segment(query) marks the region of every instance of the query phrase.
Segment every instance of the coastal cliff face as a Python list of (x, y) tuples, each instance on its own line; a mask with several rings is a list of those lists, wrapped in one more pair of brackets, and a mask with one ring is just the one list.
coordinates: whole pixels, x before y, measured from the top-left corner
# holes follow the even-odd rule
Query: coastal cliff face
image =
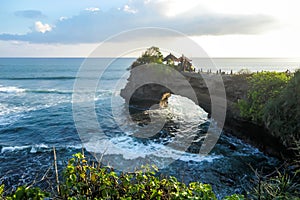
[[(275, 156), (280, 158), (288, 154), (283, 145), (279, 143), (277, 139), (270, 135), (267, 130), (263, 127), (241, 118), (236, 104), (240, 99), (244, 99), (247, 95), (248, 85), (246, 78), (246, 75), (222, 75), (224, 87), (218, 81), (214, 81), (217, 75), (220, 79), (220, 75), (216, 74), (210, 74), (202, 73), (202, 74), (186, 72), (179, 73), (185, 78), (189, 85), (183, 84), (179, 81), (166, 78), (166, 81), (170, 87), (165, 87), (165, 84), (158, 84), (152, 83), (144, 84), (139, 87), (134, 88), (133, 85), (136, 85), (136, 75), (132, 72), (125, 88), (121, 90), (121, 95), (129, 105), (144, 109), (153, 108), (157, 108), (162, 104), (166, 106), (167, 104), (168, 93), (184, 96), (189, 98), (205, 110), (210, 115), (212, 111), (211, 94), (210, 95), (211, 89), (216, 90), (222, 87), (225, 88), (226, 95), (220, 99), (227, 102), (226, 111), (226, 116), (224, 126), (225, 133), (233, 135), (255, 146), (264, 152), (270, 155)], [(189, 86), (192, 88), (196, 98), (189, 96), (187, 91)], [(176, 91), (169, 89), (175, 86), (176, 86)]]

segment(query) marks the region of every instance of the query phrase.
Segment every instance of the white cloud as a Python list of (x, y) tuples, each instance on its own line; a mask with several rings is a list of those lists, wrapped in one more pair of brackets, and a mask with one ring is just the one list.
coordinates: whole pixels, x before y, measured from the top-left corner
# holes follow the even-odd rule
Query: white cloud
[(19, 45), (23, 43), (20, 41), (11, 41), (11, 44), (14, 45)]
[[(27, 41), (37, 43), (62, 43), (66, 44), (87, 42), (85, 43), (99, 42), (109, 37), (122, 31), (142, 27), (160, 27), (172, 29), (182, 32), (190, 36), (213, 35), (250, 34), (259, 34), (276, 29), (275, 25), (279, 22), (269, 15), (257, 14), (224, 14), (208, 10), (195, 0), (186, 0), (189, 4), (186, 6), (178, 1), (172, 0), (168, 1), (162, 0), (140, 1), (136, 0), (132, 0), (118, 9), (113, 9), (106, 11), (96, 12), (100, 8), (91, 7), (87, 8), (88, 12), (81, 12), (77, 15), (66, 18), (62, 17), (56, 21), (55, 27), (55, 31), (51, 31), (55, 26), (41, 23), (43, 22), (36, 22), (35, 29), (38, 31), (29, 32), (25, 34), (0, 34), (0, 40), (12, 40)], [(89, 14), (90, 12), (99, 14)]]
[[(81, 12), (76, 15), (65, 18), (61, 12), (61, 18), (51, 25), (40, 22), (41, 18), (37, 18), (34, 29), (37, 30), (22, 34), (0, 33), (0, 45), (2, 41), (23, 41), (31, 43), (45, 43), (49, 44), (53, 43), (70, 44), (87, 43), (100, 42), (110, 36), (118, 33), (122, 31), (142, 27), (160, 27), (174, 29), (192, 37), (201, 45), (213, 56), (227, 56), (231, 57), (238, 56), (295, 56), (299, 57), (300, 53), (300, 42), (299, 38), (300, 32), (300, 25), (299, 21), (300, 17), (299, 6), (299, 0), (292, 0), (286, 1), (280, 0), (276, 1), (268, 0), (263, 1), (259, 0), (247, 0), (243, 1), (237, 0), (212, 0), (208, 1), (202, 0), (129, 0), (123, 4), (117, 3), (115, 9), (105, 10), (94, 7), (82, 7), (87, 12)], [(39, 13), (31, 10), (31, 12), (16, 12), (15, 15), (31, 18), (41, 17)], [(19, 42), (11, 42), (12, 52)], [(143, 35), (132, 36), (132, 39), (137, 39)], [(153, 40), (159, 38), (161, 36), (153, 36)], [(6, 49), (0, 46), (0, 49)], [(51, 30), (55, 27), (55, 31)]]
[(91, 8), (87, 8), (84, 10), (92, 12), (96, 12), (100, 11), (100, 9), (96, 7), (89, 7)]
[(59, 19), (59, 21), (67, 20), (68, 18), (69, 17), (61, 16)]
[(49, 31), (49, 33), (52, 29), (52, 27), (48, 24), (44, 24), (40, 21), (36, 21), (35, 24), (35, 30), (42, 33), (45, 33)]
[(137, 10), (132, 8), (128, 5), (125, 5), (123, 9), (123, 11), (134, 14), (137, 13)]
[(213, 35), (191, 37), (192, 39), (198, 43), (210, 56), (215, 57), (299, 57), (300, 53), (300, 40), (295, 40), (295, 38), (299, 37), (299, 33), (293, 33), (282, 31), (276, 31), (257, 35), (233, 35), (211, 36)]
[(193, 13), (188, 13), (189, 11), (195, 9), (196, 7), (199, 13), (203, 12), (203, 8), (200, 6), (199, 8), (200, 3), (199, 0), (188, 0), (182, 1), (170, 0), (165, 2), (160, 2), (161, 5), (165, 8), (163, 12), (164, 14), (165, 15), (169, 17), (174, 17), (181, 14), (186, 13), (191, 14), (195, 14)]

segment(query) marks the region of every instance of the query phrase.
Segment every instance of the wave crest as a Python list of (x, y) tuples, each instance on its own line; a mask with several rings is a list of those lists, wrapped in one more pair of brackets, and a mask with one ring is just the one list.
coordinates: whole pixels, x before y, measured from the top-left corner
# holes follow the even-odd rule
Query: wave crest
[(70, 76), (61, 76), (57, 77), (14, 77), (0, 78), (0, 80), (71, 80), (76, 79), (76, 77)]

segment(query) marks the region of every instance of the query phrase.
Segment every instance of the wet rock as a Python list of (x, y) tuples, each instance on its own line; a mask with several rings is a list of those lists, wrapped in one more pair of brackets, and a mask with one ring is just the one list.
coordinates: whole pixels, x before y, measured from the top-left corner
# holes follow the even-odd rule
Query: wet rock
[(168, 105), (168, 99), (171, 95), (170, 91), (169, 93), (168, 91), (167, 93), (163, 94), (159, 104), (161, 108), (166, 108)]
[[(291, 152), (286, 149), (283, 145), (279, 143), (277, 138), (274, 137), (263, 127), (248, 121), (243, 120), (240, 116), (239, 111), (236, 105), (239, 99), (243, 99), (247, 96), (248, 84), (245, 76), (231, 75), (223, 75), (222, 77), (225, 89), (226, 95), (223, 100), (227, 102), (226, 118), (224, 128), (227, 132), (245, 141), (258, 148), (269, 155), (275, 156), (280, 158), (289, 156)], [(141, 107), (144, 109), (154, 108), (154, 105), (160, 105), (164, 107), (167, 106), (167, 97), (173, 93), (170, 89), (158, 84), (146, 84), (133, 91), (132, 90), (137, 82), (135, 74), (131, 74), (128, 80), (128, 82), (125, 88), (121, 90), (121, 95), (129, 105), (136, 105)], [(184, 76), (189, 83), (188, 87), (192, 87), (196, 95), (197, 99), (190, 99), (194, 101), (208, 113), (209, 117), (211, 117), (211, 99), (208, 87), (217, 89), (222, 87), (214, 76), (219, 76), (214, 74), (203, 74), (182, 72), (181, 74)], [(161, 76), (165, 78), (165, 83), (172, 86), (178, 90), (181, 96), (188, 94), (184, 91), (188, 89), (187, 87), (179, 81), (162, 75)], [(234, 151), (235, 147), (231, 145), (229, 148)], [(195, 151), (196, 148), (192, 147), (190, 151)], [(138, 79), (145, 78), (142, 76), (137, 78)], [(213, 119), (217, 121), (219, 119)]]
[(229, 149), (234, 151), (235, 150), (237, 149), (235, 145), (231, 144), (229, 144)]

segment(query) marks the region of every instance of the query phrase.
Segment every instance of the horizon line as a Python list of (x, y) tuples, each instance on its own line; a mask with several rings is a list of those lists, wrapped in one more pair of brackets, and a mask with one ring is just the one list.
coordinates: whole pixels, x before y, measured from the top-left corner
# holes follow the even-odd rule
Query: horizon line
[[(26, 58), (31, 59), (29, 58), (33, 59), (38, 58), (43, 59), (86, 59), (90, 58), (95, 59), (103, 59), (108, 58), (106, 59), (115, 58), (134, 59), (139, 57), (112, 57), (108, 56), (98, 57), (94, 57), (76, 56), (8, 56), (4, 57), (0, 56), (0, 59), (18, 59), (20, 58), (24, 59)], [(213, 59), (300, 59), (300, 57), (195, 57), (191, 56), (190, 58), (194, 58)]]

